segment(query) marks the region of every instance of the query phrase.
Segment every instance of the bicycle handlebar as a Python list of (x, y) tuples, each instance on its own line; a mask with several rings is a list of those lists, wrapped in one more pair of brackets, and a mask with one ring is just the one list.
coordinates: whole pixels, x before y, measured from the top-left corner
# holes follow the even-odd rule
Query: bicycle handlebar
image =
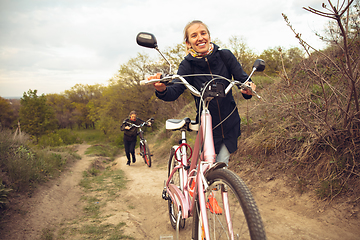
[[(166, 76), (161, 79), (144, 80), (140, 81), (140, 85), (143, 85), (152, 83), (157, 82), (161, 82), (165, 84), (169, 84), (169, 82), (176, 79), (182, 81), (178, 83), (180, 84), (184, 84), (190, 91), (194, 96), (201, 97), (202, 93), (193, 86), (187, 82), (187, 80), (183, 77), (194, 76), (211, 76), (215, 77), (215, 78), (211, 80), (222, 79), (229, 81), (230, 83), (225, 90), (225, 96), (230, 91), (232, 87), (236, 85), (243, 89), (248, 90), (249, 90), (256, 96), (260, 99), (261, 97), (248, 85), (245, 83), (249, 82), (251, 76), (256, 69), (255, 67), (252, 72), (244, 83), (241, 82), (236, 80), (232, 81), (224, 77), (219, 75), (207, 74), (200, 74), (182, 75), (184, 76), (178, 75), (170, 75)], [(176, 84), (176, 81), (171, 83)]]
[(129, 124), (130, 127), (135, 127), (140, 128), (146, 125), (145, 124), (147, 125), (148, 122), (150, 122), (154, 121), (154, 118), (151, 118), (147, 120), (140, 124), (141, 125), (136, 125), (136, 124), (125, 121), (122, 123), (126, 123)]

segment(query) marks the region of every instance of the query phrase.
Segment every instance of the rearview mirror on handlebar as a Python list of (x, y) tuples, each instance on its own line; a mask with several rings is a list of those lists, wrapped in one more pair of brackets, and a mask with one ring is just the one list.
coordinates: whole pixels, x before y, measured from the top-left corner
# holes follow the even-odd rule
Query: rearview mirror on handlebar
[(136, 38), (137, 44), (144, 47), (156, 49), (166, 61), (169, 65), (169, 74), (171, 74), (171, 70), (172, 68), (171, 64), (168, 60), (162, 53), (159, 49), (157, 43), (157, 41), (154, 35), (150, 33), (144, 32), (139, 32)]
[(138, 44), (138, 45), (149, 48), (157, 48), (157, 41), (154, 35), (150, 33), (145, 32), (141, 32), (137, 34), (136, 40)]
[(256, 70), (256, 71), (260, 71), (260, 72), (264, 70), (265, 68), (265, 61), (261, 59), (257, 59), (254, 63), (253, 68), (257, 69)]

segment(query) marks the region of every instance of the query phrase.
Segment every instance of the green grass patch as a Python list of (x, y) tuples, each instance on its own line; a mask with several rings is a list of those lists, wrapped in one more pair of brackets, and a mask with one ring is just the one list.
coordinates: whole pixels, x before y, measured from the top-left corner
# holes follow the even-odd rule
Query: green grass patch
[[(127, 225), (122, 222), (116, 225), (103, 222), (114, 214), (109, 214), (105, 216), (101, 214), (108, 202), (115, 201), (119, 196), (119, 192), (126, 187), (126, 179), (125, 179), (123, 170), (111, 170), (112, 161), (101, 161), (102, 157), (97, 158), (99, 159), (95, 159), (88, 170), (83, 172), (83, 178), (80, 184), (85, 189), (85, 195), (83, 195), (81, 199), (84, 204), (83, 209), (84, 215), (80, 220), (69, 222), (60, 228), (57, 233), (56, 239), (134, 239), (133, 237), (125, 235), (124, 236), (123, 229)], [(93, 174), (94, 169), (97, 169), (96, 174)]]
[(85, 130), (74, 130), (82, 140), (90, 144), (92, 144), (108, 142), (108, 135), (105, 135), (101, 130), (93, 129), (89, 129)]
[(56, 176), (65, 169), (67, 164), (79, 159), (79, 155), (75, 153), (73, 148), (63, 147), (40, 149), (36, 146), (32, 145), (23, 135), (22, 139), (14, 137), (10, 131), (2, 131), (0, 134), (0, 164), (2, 172), (5, 173), (7, 186), (17, 191), (27, 191), (31, 187)]
[(42, 233), (40, 239), (43, 240), (53, 240), (55, 236), (54, 233), (54, 229), (53, 229), (46, 228), (42, 230)]
[(88, 224), (82, 227), (79, 231), (80, 234), (88, 236), (87, 237), (87, 239), (109, 239), (113, 240), (118, 239), (134, 239), (133, 237), (124, 235), (122, 229), (125, 225), (125, 223), (120, 223), (116, 225), (110, 224)]
[(51, 147), (68, 145), (75, 144), (79, 144), (83, 142), (83, 141), (77, 133), (68, 129), (61, 129), (56, 131), (55, 131), (46, 135), (41, 136), (39, 139), (38, 144), (39, 146), (46, 147), (50, 146)]
[(107, 144), (95, 144), (87, 149), (85, 153), (85, 154), (99, 156), (114, 158), (119, 153), (119, 149), (118, 147)]
[(103, 171), (99, 170), (97, 174), (98, 175), (94, 175), (90, 172), (94, 172), (93, 168), (91, 168), (87, 171), (83, 171), (83, 178), (80, 183), (80, 186), (87, 190), (94, 191), (106, 191), (112, 195), (113, 195), (113, 193), (125, 188), (126, 184), (126, 181), (124, 177), (124, 172), (121, 170), (112, 170), (108, 168), (107, 168)]

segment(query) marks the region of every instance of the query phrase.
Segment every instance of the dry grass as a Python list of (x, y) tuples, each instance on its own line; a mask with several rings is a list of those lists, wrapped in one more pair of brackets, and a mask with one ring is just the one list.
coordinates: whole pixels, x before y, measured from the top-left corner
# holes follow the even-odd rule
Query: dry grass
[[(349, 195), (352, 201), (359, 202), (360, 191), (358, 187), (360, 182), (360, 132), (357, 126), (353, 125), (351, 131), (338, 127), (342, 124), (334, 117), (330, 118), (334, 127), (330, 129), (325, 127), (321, 122), (313, 118), (314, 113), (308, 111), (306, 104), (297, 104), (297, 111), (303, 112), (300, 119), (294, 111), (294, 105), (299, 99), (283, 84), (281, 79), (274, 79), (273, 83), (267, 85), (259, 91), (266, 101), (257, 101), (251, 100), (246, 102), (242, 101), (238, 104), (242, 118), (242, 135), (239, 141), (239, 149), (232, 157), (233, 161), (231, 166), (235, 171), (250, 172), (260, 178), (265, 180), (275, 176), (284, 176), (289, 177), (289, 184), (296, 186), (299, 191), (315, 191), (319, 198), (331, 200), (340, 195)], [(312, 94), (303, 94), (308, 96)], [(308, 90), (312, 90), (311, 86)]]

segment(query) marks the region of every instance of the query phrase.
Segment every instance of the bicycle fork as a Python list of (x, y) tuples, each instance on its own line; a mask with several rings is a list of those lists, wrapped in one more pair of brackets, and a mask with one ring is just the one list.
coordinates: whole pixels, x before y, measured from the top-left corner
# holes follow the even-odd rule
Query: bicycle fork
[(205, 239), (210, 239), (210, 235), (208, 226), (208, 221), (206, 209), (205, 189), (206, 189), (209, 187), (205, 178), (203, 174), (203, 164), (199, 163), (201, 164), (198, 165), (200, 169), (199, 169), (197, 177), (197, 185), (198, 189), (197, 191), (199, 200), (200, 210), (200, 215), (205, 236)]
[[(202, 163), (204, 164), (199, 164), (200, 170), (197, 177), (197, 183), (198, 190), (196, 191), (198, 195), (199, 200), (200, 212), (199, 221), (201, 221), (202, 230), (205, 238), (203, 239), (210, 239), (210, 232), (208, 219), (206, 214), (216, 214), (214, 213), (208, 213), (207, 210), (206, 203), (207, 201), (205, 192), (215, 190), (213, 186), (209, 186), (207, 181), (203, 173), (210, 170), (211, 172), (211, 168), (217, 168), (222, 165), (218, 163), (218, 166), (214, 165), (209, 169), (206, 165), (208, 163)], [(234, 236), (233, 228), (230, 211), (228, 192), (221, 184), (216, 186), (217, 189), (220, 190), (224, 211), (222, 214), (224, 214), (226, 219), (228, 235), (229, 239), (235, 239)], [(213, 192), (210, 194), (214, 194)]]
[(139, 156), (140, 154), (142, 158), (144, 154), (144, 152), (142, 151), (143, 147), (142, 147), (144, 144), (143, 140), (140, 138), (139, 144), (140, 148)]

